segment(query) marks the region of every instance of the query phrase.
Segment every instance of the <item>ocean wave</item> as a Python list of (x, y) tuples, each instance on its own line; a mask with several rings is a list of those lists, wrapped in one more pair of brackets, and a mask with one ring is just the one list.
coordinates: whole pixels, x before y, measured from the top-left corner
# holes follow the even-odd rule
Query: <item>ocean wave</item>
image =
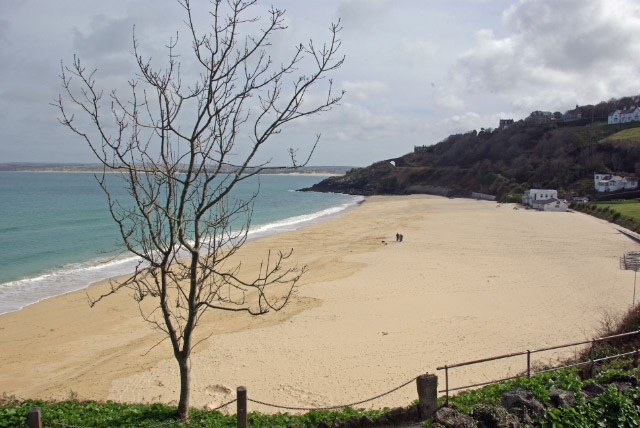
[(249, 230), (249, 237), (254, 238), (258, 235), (263, 236), (268, 234), (294, 230), (305, 225), (319, 221), (337, 214), (347, 209), (356, 205), (365, 198), (361, 196), (354, 196), (351, 200), (343, 204), (325, 209), (314, 213), (286, 218), (285, 219), (253, 227)]
[(68, 293), (82, 289), (93, 283), (110, 278), (130, 273), (134, 271), (140, 259), (130, 255), (125, 255), (113, 258), (101, 258), (79, 263), (71, 263), (58, 268), (55, 268), (33, 277), (24, 278), (0, 284), (0, 314), (18, 310), (25, 306), (38, 302), (47, 298)]
[[(0, 314), (15, 311), (48, 298), (65, 294), (85, 288), (93, 283), (134, 272), (141, 259), (131, 254), (126, 254), (115, 257), (107, 258), (103, 257), (79, 263), (74, 263), (55, 268), (36, 276), (16, 280), (0, 284)], [(351, 197), (348, 202), (310, 214), (291, 217), (265, 224), (252, 227), (249, 232), (249, 238), (254, 239), (273, 234), (294, 230), (301, 227), (328, 219), (361, 202), (365, 197)]]

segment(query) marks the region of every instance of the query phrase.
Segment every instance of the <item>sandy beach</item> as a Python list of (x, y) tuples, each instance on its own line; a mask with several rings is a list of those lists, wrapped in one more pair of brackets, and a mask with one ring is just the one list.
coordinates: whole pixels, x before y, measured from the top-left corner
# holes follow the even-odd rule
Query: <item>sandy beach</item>
[[(247, 243), (239, 254), (250, 266), (266, 256), (268, 249), (294, 249), (293, 260), (309, 267), (291, 304), (281, 312), (255, 318), (242, 314), (209, 312), (198, 327), (201, 337), (212, 335), (198, 346), (192, 358), (192, 406), (214, 407), (235, 397), (236, 386), (247, 386), (249, 398), (294, 407), (327, 406), (358, 401), (382, 393), (424, 372), (436, 372), (437, 366), (595, 337), (604, 317), (620, 315), (632, 305), (633, 273), (619, 270), (618, 258), (626, 251), (637, 250), (639, 245), (617, 231), (616, 226), (580, 213), (554, 213), (517, 209), (511, 204), (420, 195), (396, 197), (373, 197), (336, 219)], [(0, 317), (0, 392), (27, 398), (64, 399), (73, 396), (83, 399), (177, 403), (179, 381), (169, 342), (140, 319), (137, 304), (123, 293), (89, 309), (86, 294), (96, 296), (107, 288), (108, 283), (98, 283), (85, 290), (52, 298)], [(451, 386), (484, 381), (525, 370), (525, 359), (508, 359), (498, 365), (480, 366), (451, 371)], [(371, 403), (370, 407), (405, 405), (418, 398), (412, 385)], [(253, 404), (249, 410), (272, 412), (277, 410)], [(394, 242), (397, 231), (405, 236), (402, 243)]]

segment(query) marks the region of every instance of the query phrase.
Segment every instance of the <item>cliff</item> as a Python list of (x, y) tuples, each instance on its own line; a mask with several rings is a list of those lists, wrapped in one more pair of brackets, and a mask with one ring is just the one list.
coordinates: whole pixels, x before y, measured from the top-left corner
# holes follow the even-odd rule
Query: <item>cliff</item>
[(503, 130), (492, 130), (453, 135), (439, 143), (400, 157), (377, 162), (367, 167), (352, 169), (342, 176), (328, 178), (305, 191), (333, 192), (362, 195), (427, 193), (449, 196), (470, 196), (471, 192), (476, 192), (496, 195), (498, 200), (508, 200), (510, 195), (517, 195), (529, 188), (557, 188), (561, 197), (594, 195), (593, 172), (609, 172), (623, 174), (640, 174), (640, 132), (621, 131), (640, 127), (639, 122), (614, 125), (598, 122), (586, 125), (577, 122), (574, 126), (552, 124), (534, 124), (520, 121)]

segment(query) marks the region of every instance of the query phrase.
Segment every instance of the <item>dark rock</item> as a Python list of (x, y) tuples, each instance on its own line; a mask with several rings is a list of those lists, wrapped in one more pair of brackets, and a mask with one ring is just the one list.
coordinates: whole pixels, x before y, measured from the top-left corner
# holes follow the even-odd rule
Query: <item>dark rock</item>
[(443, 425), (447, 428), (477, 428), (478, 426), (477, 422), (470, 417), (462, 414), (450, 408), (444, 407), (438, 410), (434, 416), (433, 421), (439, 423)]
[(528, 409), (521, 407), (514, 407), (509, 411), (514, 415), (515, 415), (520, 423), (526, 425), (530, 425), (533, 423)]
[(618, 391), (618, 392), (622, 392), (632, 388), (632, 387), (631, 383), (627, 382), (613, 382), (612, 385), (614, 385)]
[(516, 416), (510, 414), (503, 407), (482, 404), (478, 405), (475, 405), (472, 410), (472, 416), (478, 423), (478, 428), (519, 428), (520, 424), (516, 417)]
[(317, 424), (317, 428), (330, 428), (330, 426), (326, 423), (323, 421), (322, 421)]
[(345, 420), (344, 421), (342, 425), (345, 428), (358, 428), (359, 426), (359, 418), (356, 416), (351, 416), (351, 417)]
[(420, 416), (418, 406), (412, 406), (408, 408), (407, 407), (406, 412), (407, 420), (413, 421), (417, 421), (420, 420)]
[(630, 385), (634, 387), (638, 386), (638, 380), (635, 376), (629, 375), (617, 374), (611, 377), (611, 379), (612, 383), (619, 382), (629, 383)]
[(605, 389), (601, 386), (593, 382), (588, 382), (583, 385), (581, 389), (584, 392), (590, 397), (600, 396), (599, 395), (605, 392)]
[(575, 407), (576, 403), (575, 396), (573, 392), (560, 389), (553, 387), (549, 391), (550, 401), (557, 407), (563, 406), (570, 407)]
[(337, 418), (335, 418), (332, 423), (332, 428), (342, 428), (343, 422), (343, 421)]
[(503, 394), (501, 401), (503, 407), (510, 411), (513, 407), (525, 408), (531, 413), (539, 417), (543, 416), (545, 412), (544, 406), (536, 399), (532, 393), (520, 388), (513, 388)]
[(385, 426), (390, 424), (389, 417), (388, 419), (387, 414), (382, 414), (377, 417), (375, 421), (375, 426)]
[(374, 426), (374, 422), (369, 416), (365, 415), (364, 415), (362, 416), (361, 416), (359, 421), (360, 427), (366, 428)]
[(399, 407), (394, 407), (396, 408), (393, 408), (386, 413), (387, 417), (392, 424), (403, 422), (406, 420), (406, 414), (403, 408)]

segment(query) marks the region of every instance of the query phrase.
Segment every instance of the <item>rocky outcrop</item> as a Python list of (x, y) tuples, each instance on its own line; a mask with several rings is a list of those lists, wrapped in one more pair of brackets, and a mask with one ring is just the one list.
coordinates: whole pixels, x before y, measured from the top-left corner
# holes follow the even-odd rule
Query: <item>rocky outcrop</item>
[(575, 396), (572, 392), (552, 387), (549, 391), (549, 395), (551, 403), (557, 407), (563, 407), (561, 406), (570, 407), (575, 407), (576, 403)]
[(489, 405), (480, 404), (473, 407), (472, 412), (472, 416), (478, 423), (478, 428), (519, 428), (520, 424), (516, 416), (508, 413), (506, 409), (502, 407)]
[(529, 413), (541, 418), (545, 414), (545, 409), (541, 402), (536, 399), (533, 393), (520, 388), (513, 388), (502, 395), (501, 403), (504, 408), (510, 411), (516, 408), (526, 409)]
[[(530, 392), (521, 388), (513, 388), (503, 393), (500, 406), (496, 405), (480, 404), (473, 406), (470, 415), (464, 414), (453, 408), (443, 407), (437, 410), (432, 419), (431, 428), (519, 428), (524, 425), (533, 425), (546, 417), (548, 409), (565, 407), (570, 408), (575, 407), (577, 401), (583, 400), (599, 402), (595, 397), (606, 392), (605, 387), (610, 388), (614, 387), (621, 391), (638, 387), (640, 383), (633, 373), (629, 375), (616, 375), (608, 379), (605, 386), (592, 382), (584, 383), (580, 392), (576, 393), (554, 387), (548, 389), (549, 399), (546, 403), (547, 407)], [(352, 416), (345, 420), (336, 419), (329, 423), (321, 422), (317, 424), (315, 428), (370, 428), (381, 427), (418, 428), (422, 422), (417, 404), (406, 408), (397, 407), (389, 410), (373, 419), (368, 416)], [(640, 400), (636, 400), (636, 404), (640, 404)]]
[(588, 395), (586, 396), (593, 397), (598, 396), (603, 393), (605, 392), (605, 390), (602, 386), (597, 384), (594, 382), (588, 382), (590, 383), (585, 383), (582, 387), (582, 391)]
[(462, 414), (450, 408), (444, 407), (437, 411), (433, 419), (434, 422), (438, 423), (447, 428), (478, 428), (478, 423), (474, 419), (468, 416)]

